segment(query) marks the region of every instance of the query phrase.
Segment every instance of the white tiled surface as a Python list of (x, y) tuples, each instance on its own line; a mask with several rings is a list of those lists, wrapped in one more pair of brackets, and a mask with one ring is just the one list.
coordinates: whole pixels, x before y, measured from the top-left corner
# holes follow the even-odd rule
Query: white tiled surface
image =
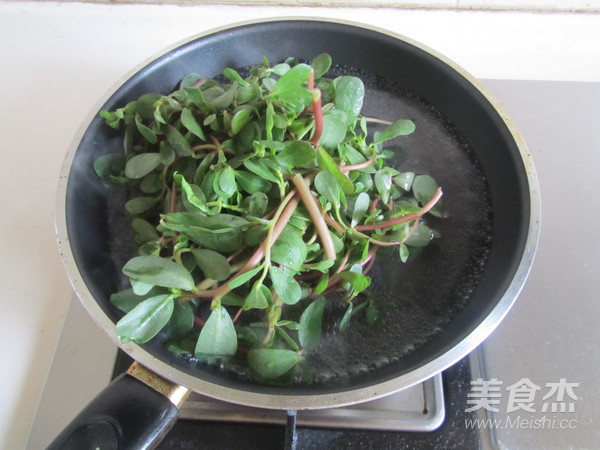
[(524, 9), (534, 9), (548, 11), (553, 11), (560, 10), (564, 11), (575, 10), (600, 10), (600, 1), (596, 0), (557, 0), (553, 1), (549, 0), (455, 0), (455, 6), (459, 8), (476, 8), (507, 9), (523, 10)]
[[(71, 296), (70, 288), (63, 271), (54, 238), (55, 190), (63, 157), (80, 122), (100, 97), (125, 73), (143, 60), (175, 42), (198, 32), (237, 21), (285, 15), (333, 17), (367, 23), (398, 32), (432, 47), (454, 60), (479, 78), (600, 81), (600, 16), (588, 14), (544, 14), (423, 10), (332, 8), (141, 5), (118, 5), (74, 3), (34, 3), (1, 1), (0, 6), (0, 119), (0, 206), (2, 213), (0, 224), (0, 279), (4, 288), (0, 300), (0, 341), (3, 345), (0, 361), (4, 371), (0, 388), (0, 449), (23, 449)], [(91, 353), (95, 351), (94, 344), (87, 344)]]
[[(469, 10), (499, 10), (522, 11), (565, 12), (600, 12), (600, 0), (468, 0), (132, 0), (111, 0), (111, 3), (133, 3), (146, 4), (167, 3), (189, 5), (199, 5), (224, 4), (276, 6), (276, 5), (297, 6), (355, 7), (381, 7), (417, 9), (446, 9)], [(106, 3), (106, 0), (82, 0), (93, 3)], [(68, 2), (73, 0), (59, 0)]]

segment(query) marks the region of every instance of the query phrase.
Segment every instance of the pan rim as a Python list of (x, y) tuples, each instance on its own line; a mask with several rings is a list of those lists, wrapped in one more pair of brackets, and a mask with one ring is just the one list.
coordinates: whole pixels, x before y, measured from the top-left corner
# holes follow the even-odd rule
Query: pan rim
[[(281, 16), (233, 23), (190, 36), (162, 50), (138, 64), (119, 79), (93, 107), (80, 126), (72, 141), (62, 166), (57, 192), (56, 236), (62, 261), (74, 291), (95, 322), (108, 333), (113, 342), (138, 362), (174, 382), (213, 398), (249, 406), (273, 409), (318, 409), (355, 404), (383, 397), (420, 383), (451, 366), (475, 349), (498, 325), (509, 311), (523, 287), (530, 271), (538, 243), (541, 212), (541, 206), (538, 180), (533, 161), (523, 137), (512, 119), (501, 104), (486, 87), (460, 66), (436, 51), (403, 35), (388, 30), (358, 22), (312, 16)], [(502, 120), (515, 142), (523, 162), (529, 188), (529, 227), (521, 260), (511, 282), (501, 298), (490, 313), (460, 342), (442, 355), (409, 372), (392, 379), (372, 385), (335, 393), (286, 395), (248, 391), (221, 385), (195, 377), (162, 361), (137, 344), (131, 343), (122, 344), (118, 341), (115, 326), (96, 301), (85, 283), (77, 266), (69, 241), (66, 217), (66, 196), (71, 166), (79, 144), (91, 122), (102, 105), (131, 77), (153, 61), (190, 42), (221, 32), (246, 26), (283, 21), (306, 21), (338, 24), (371, 31), (403, 41), (427, 53), (447, 65), (461, 76), (479, 92), (492, 106)]]

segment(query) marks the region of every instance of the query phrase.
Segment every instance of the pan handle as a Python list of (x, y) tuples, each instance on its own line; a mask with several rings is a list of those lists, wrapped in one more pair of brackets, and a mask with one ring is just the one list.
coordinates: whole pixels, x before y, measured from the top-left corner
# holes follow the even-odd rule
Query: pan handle
[(126, 449), (137, 450), (154, 448), (172, 427), (179, 416), (179, 408), (189, 393), (188, 389), (174, 384), (156, 375), (138, 363), (134, 363), (127, 372), (117, 378), (94, 398), (66, 427), (46, 449), (51, 450)]

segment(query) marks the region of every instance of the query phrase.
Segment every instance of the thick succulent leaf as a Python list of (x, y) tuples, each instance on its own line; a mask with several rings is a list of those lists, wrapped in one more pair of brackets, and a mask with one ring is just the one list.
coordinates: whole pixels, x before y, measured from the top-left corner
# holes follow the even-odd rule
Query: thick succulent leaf
[(119, 321), (116, 326), (118, 337), (122, 343), (133, 341), (137, 343), (145, 343), (154, 337), (164, 327), (171, 317), (174, 307), (174, 301), (169, 295), (165, 294), (149, 298), (143, 301), (136, 306)]
[(237, 350), (237, 336), (234, 325), (230, 316), (226, 309), (221, 306), (217, 306), (211, 313), (200, 333), (195, 349), (195, 356), (198, 358), (205, 358), (209, 356), (234, 355)]

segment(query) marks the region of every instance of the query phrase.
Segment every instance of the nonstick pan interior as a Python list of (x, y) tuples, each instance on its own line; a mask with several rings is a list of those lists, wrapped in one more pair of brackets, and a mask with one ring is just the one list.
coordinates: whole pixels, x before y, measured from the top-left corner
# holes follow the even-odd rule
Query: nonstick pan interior
[[(337, 65), (335, 72), (360, 76), (368, 87), (363, 114), (390, 120), (410, 117), (417, 125), (416, 133), (394, 143), (396, 169), (431, 174), (444, 189), (445, 219), (428, 218), (428, 224), (441, 235), (415, 260), (403, 265), (394, 257), (377, 262), (373, 272), (373, 289), (388, 303), (382, 328), (373, 328), (356, 319), (345, 334), (332, 331), (341, 316), (334, 300), (327, 308), (327, 336), (310, 359), (318, 368), (316, 379), (281, 387), (259, 385), (234, 368), (203, 364), (192, 358), (166, 352), (161, 336), (140, 348), (129, 343), (125, 349), (166, 376), (205, 393), (233, 401), (277, 408), (272, 399), (282, 395), (297, 407), (331, 406), (350, 402), (346, 392), (368, 389), (357, 401), (385, 394), (381, 389), (398, 390), (442, 370), (479, 344), (494, 328), (511, 305), (526, 275), (529, 259), (523, 267), (523, 256), (531, 257), (537, 234), (531, 232), (531, 191), (536, 188), (531, 167), (524, 161), (523, 144), (498, 110), (465, 75), (417, 45), (383, 33), (347, 24), (307, 20), (289, 20), (249, 24), (218, 32), (188, 42), (148, 64), (119, 87), (100, 109), (115, 109), (147, 92), (169, 93), (184, 75), (193, 71), (209, 77), (217, 75), (226, 67), (240, 68), (259, 63), (265, 55), (273, 63), (291, 56), (308, 60), (321, 53), (329, 53)], [(120, 216), (125, 193), (108, 190), (93, 173), (93, 160), (103, 154), (121, 152), (122, 138), (96, 115), (91, 121), (72, 156), (66, 192), (66, 230), (75, 266), (67, 265), (80, 296), (97, 321), (115, 338), (113, 325), (121, 315), (109, 302), (109, 294), (123, 287), (120, 268), (132, 250), (128, 220)], [(301, 400), (315, 395), (328, 397), (322, 401)], [(241, 401), (235, 392), (250, 394)]]

